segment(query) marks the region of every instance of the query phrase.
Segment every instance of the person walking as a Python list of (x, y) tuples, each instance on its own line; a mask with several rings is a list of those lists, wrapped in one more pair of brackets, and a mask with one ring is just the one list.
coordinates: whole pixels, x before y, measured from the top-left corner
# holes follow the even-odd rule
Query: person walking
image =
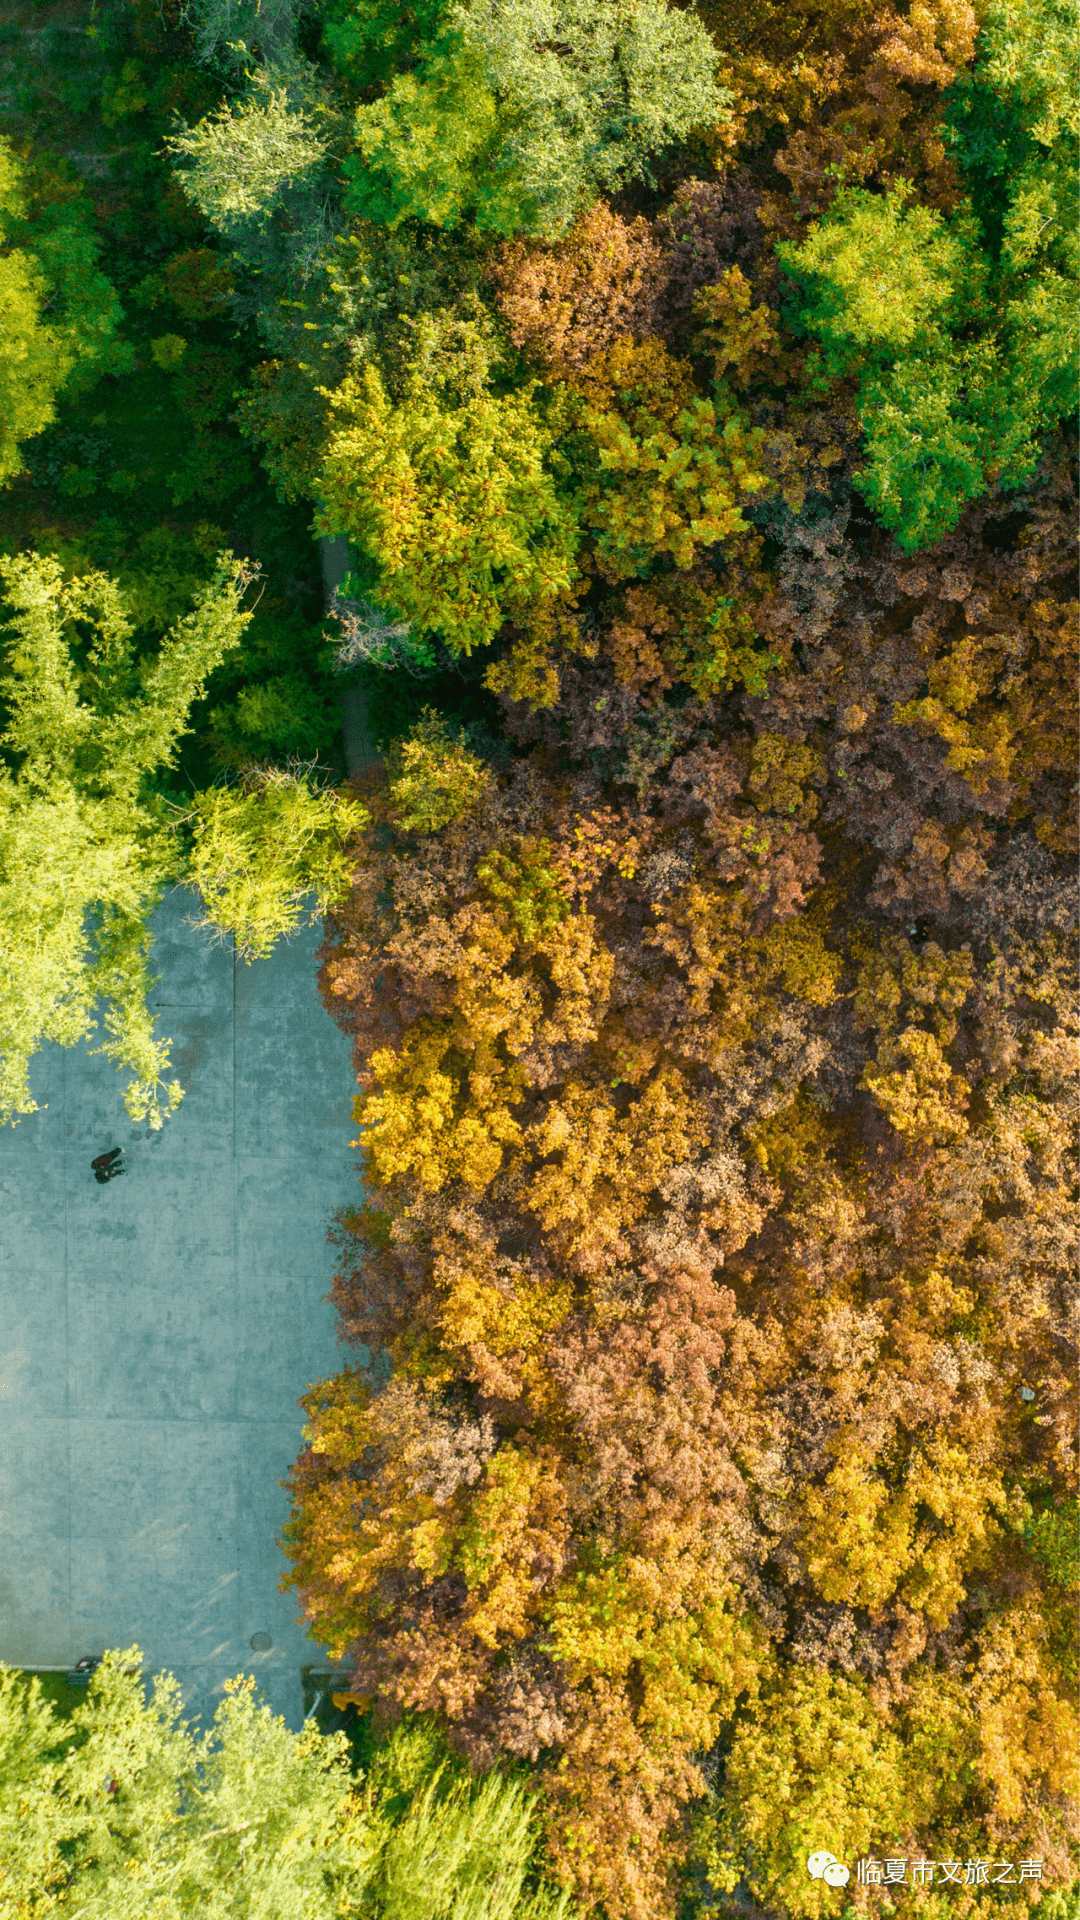
[(126, 1168), (120, 1163), (123, 1149), (118, 1147), (94, 1157), (91, 1163), (95, 1179), (100, 1184), (106, 1184), (113, 1178), (126, 1172)]

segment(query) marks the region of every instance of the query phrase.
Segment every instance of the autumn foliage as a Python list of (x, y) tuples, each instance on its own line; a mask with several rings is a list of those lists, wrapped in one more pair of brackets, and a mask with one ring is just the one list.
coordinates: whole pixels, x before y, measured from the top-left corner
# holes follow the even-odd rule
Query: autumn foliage
[[(656, 676), (625, 670), (628, 620), (648, 621), (645, 589), (616, 592), (593, 656), (567, 667), (557, 704), (507, 717), (532, 750), (437, 833), (404, 832), (392, 782), (324, 962), (326, 1002), (355, 1036), (369, 1203), (343, 1219), (336, 1296), (345, 1336), (391, 1357), (384, 1385), (351, 1368), (310, 1395), (312, 1445), (295, 1468), (292, 1544), (305, 1611), (385, 1709), (437, 1709), (478, 1766), (507, 1754), (545, 1762), (550, 1845), (560, 1873), (613, 1914), (666, 1913), (684, 1848), (697, 1849), (719, 1890), (745, 1877), (761, 1905), (812, 1915), (822, 1896), (802, 1864), (823, 1819), (815, 1746), (847, 1755), (828, 1801), (833, 1849), (1046, 1855), (1066, 1874), (1064, 1808), (1075, 1738), (1068, 1667), (1074, 1379), (1069, 1342), (1073, 954), (1068, 889), (1054, 862), (1068, 823), (1062, 707), (1035, 692), (1049, 662), (1064, 677), (1072, 506), (1066, 477), (1047, 469), (1006, 544), (1012, 502), (992, 502), (913, 568), (879, 539), (861, 557), (845, 526), (804, 538), (794, 515), (766, 617), (783, 666), (764, 691), (697, 695), (675, 709), (655, 701)], [(777, 1770), (796, 1781), (779, 1839), (773, 1811)], [(1009, 643), (1018, 669), (1004, 685), (997, 664)]]
[[(485, 648), (485, 687), (501, 704), (503, 740), (427, 715), (366, 785), (350, 895), (329, 923), (321, 980), (326, 1006), (354, 1038), (365, 1193), (338, 1221), (335, 1297), (350, 1363), (311, 1391), (286, 1543), (304, 1615), (383, 1719), (430, 1711), (477, 1769), (524, 1761), (541, 1783), (551, 1864), (585, 1910), (635, 1920), (701, 1911), (816, 1918), (840, 1907), (806, 1871), (806, 1852), (1045, 1863), (1012, 1895), (978, 1878), (910, 1895), (924, 1920), (988, 1920), (1011, 1901), (1063, 1917), (1074, 1881), (1075, 1311), (1070, 1288), (1074, 1157), (1075, 483), (1061, 404), (1070, 173), (1060, 99), (1069, 57), (1057, 6), (765, 7), (703, 6), (731, 106), (640, 193), (598, 198), (549, 231), (478, 227), (456, 296), (430, 243), (436, 298), (416, 318), (403, 294), (370, 295), (379, 245), (365, 226), (367, 332), (327, 403), (308, 467), (325, 525), (347, 528), (385, 614), (455, 659)], [(401, 77), (364, 126), (404, 112), (421, 83)], [(869, 1910), (853, 1876), (847, 1913)]]

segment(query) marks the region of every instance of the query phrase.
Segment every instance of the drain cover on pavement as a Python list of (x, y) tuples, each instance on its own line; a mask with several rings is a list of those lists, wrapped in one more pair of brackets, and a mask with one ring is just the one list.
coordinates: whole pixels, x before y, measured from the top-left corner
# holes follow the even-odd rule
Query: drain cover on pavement
[(272, 1637), (267, 1632), (257, 1632), (251, 1636), (249, 1644), (254, 1651), (266, 1651), (273, 1647)]

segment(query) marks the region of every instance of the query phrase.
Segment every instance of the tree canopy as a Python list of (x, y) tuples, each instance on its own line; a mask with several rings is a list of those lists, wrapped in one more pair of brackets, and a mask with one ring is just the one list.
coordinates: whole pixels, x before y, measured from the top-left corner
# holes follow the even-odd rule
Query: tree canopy
[[(72, 891), (131, 944), (165, 850), (202, 888), (208, 916), (253, 955), (310, 910), (327, 912), (320, 991), (355, 1045), (360, 1190), (337, 1222), (335, 1298), (350, 1364), (312, 1388), (284, 1542), (299, 1606), (381, 1726), (422, 1715), (474, 1775), (528, 1767), (549, 1868), (578, 1907), (609, 1920), (823, 1920), (908, 1896), (927, 1920), (997, 1920), (1004, 1907), (1062, 1920), (1075, 1904), (1075, 959), (1076, 97), (1075, 33), (1063, 0), (700, 0), (693, 6), (359, 0), (128, 0), (85, 25), (86, 81), (19, 28), (32, 97), (6, 58), (28, 214), (4, 242), (18, 377), (7, 563), (21, 594), (9, 654), (35, 717), (4, 749), (9, 811), (67, 859)], [(76, 205), (119, 306), (131, 357), (47, 391), (63, 306), (46, 207)], [(82, 1020), (114, 949), (71, 914), (60, 926), (48, 1020)], [(206, 671), (148, 732), (146, 688), (197, 627)], [(345, 781), (339, 689), (363, 699), (381, 761)], [(120, 826), (108, 809), (94, 742), (117, 739), (140, 770)], [(212, 571), (220, 553), (252, 554), (268, 584), (256, 609)], [(31, 983), (49, 902), (6, 908)], [(94, 658), (125, 619), (136, 625), (115, 690)], [(346, 575), (326, 605), (314, 539), (323, 536)], [(827, 1847), (850, 1873), (843, 1890), (806, 1868)]]
[[(1011, 487), (1033, 474), (1047, 430), (1067, 411), (1075, 382), (1076, 237), (1068, 212), (1077, 205), (1076, 131), (1059, 103), (1075, 99), (1079, 77), (1051, 9), (1049, 39), (1036, 54), (1027, 32), (1001, 8), (988, 21), (983, 57), (951, 92), (951, 145), (976, 194), (960, 201), (949, 217), (915, 202), (911, 183), (902, 180), (883, 198), (861, 189), (841, 189), (829, 213), (799, 243), (781, 244), (777, 256), (805, 287), (800, 320), (822, 344), (818, 379), (860, 376), (859, 413), (867, 440), (867, 466), (857, 480), (871, 505), (909, 551), (954, 528), (963, 506), (984, 491), (990, 479)], [(1006, 101), (1012, 123), (1007, 141), (1001, 124)]]
[(138, 1647), (108, 1652), (90, 1679), (87, 1698), (65, 1722), (41, 1695), (39, 1679), (0, 1668), (0, 1911), (6, 1918), (63, 1911), (90, 1919), (133, 1920), (142, 1915), (243, 1915), (255, 1920), (333, 1920), (407, 1920), (421, 1912), (440, 1920), (572, 1920), (570, 1903), (556, 1888), (536, 1884), (534, 1797), (523, 1781), (495, 1774), (473, 1787), (427, 1723), (400, 1728), (357, 1775), (345, 1733), (323, 1734), (311, 1723), (296, 1735), (261, 1702), (250, 1676), (228, 1681), (211, 1727), (196, 1736), (182, 1715), (181, 1689), (172, 1674), (156, 1675), (148, 1699)]
[(86, 203), (69, 182), (36, 179), (19, 165), (9, 142), (0, 138), (0, 399), (0, 488), (20, 469), (20, 446), (54, 420), (56, 394), (73, 380), (86, 382), (105, 369), (120, 370), (131, 354), (116, 337), (122, 310), (113, 287), (97, 265), (100, 248), (92, 230)]
[(346, 159), (347, 207), (392, 226), (411, 216), (445, 227), (471, 214), (480, 230), (506, 236), (522, 230), (558, 233), (603, 190), (614, 190), (647, 170), (649, 156), (723, 116), (729, 96), (715, 84), (716, 51), (698, 21), (658, 0), (642, 0), (632, 9), (598, 0), (470, 1), (443, 11), (439, 36), (390, 85), (381, 100), (357, 108), (356, 157)]
[(0, 689), (9, 717), (0, 741), (9, 763), (0, 775), (0, 831), (2, 835), (3, 1119), (36, 1110), (29, 1086), (29, 1060), (44, 1039), (71, 1045), (94, 1028), (94, 1003), (104, 1002), (105, 1052), (134, 1074), (124, 1094), (129, 1115), (158, 1127), (180, 1098), (178, 1082), (164, 1084), (169, 1047), (155, 1038), (145, 999), (149, 984), (147, 915), (177, 871), (176, 852), (160, 802), (148, 789), (148, 776), (171, 759), (192, 702), (209, 672), (238, 639), (247, 618), (238, 603), (247, 577), (231, 556), (223, 554), (216, 577), (185, 620), (165, 636), (156, 658), (138, 664), (132, 656), (133, 627), (114, 582), (89, 574), (66, 586), (58, 562), (34, 557), (2, 562), (4, 587), (15, 614), (8, 626), (7, 671)]
[(182, 1096), (178, 1081), (167, 1082), (169, 1042), (155, 1037), (146, 997), (150, 984), (148, 918), (167, 886), (189, 878), (203, 891), (209, 927), (232, 935), (249, 956), (263, 954), (298, 922), (303, 902), (314, 892), (316, 915), (343, 892), (348, 871), (340, 852), (342, 840), (365, 816), (353, 801), (315, 791), (298, 776), (266, 774), (245, 792), (211, 789), (194, 797), (194, 846), (189, 855), (182, 836), (185, 815), (155, 788), (155, 777), (174, 763), (178, 742), (211, 672), (240, 639), (252, 616), (240, 603), (253, 571), (225, 552), (190, 612), (141, 656), (135, 646), (136, 624), (116, 582), (97, 572), (65, 581), (58, 561), (34, 555), (0, 562), (0, 576), (14, 617), (7, 623), (0, 705), (6, 714), (0, 771), (0, 1118), (6, 1121), (36, 1110), (29, 1083), (30, 1059), (45, 1039), (71, 1046), (96, 1028), (95, 1009), (100, 1000), (106, 1037), (100, 1049), (133, 1075), (123, 1094), (129, 1115), (158, 1129)]

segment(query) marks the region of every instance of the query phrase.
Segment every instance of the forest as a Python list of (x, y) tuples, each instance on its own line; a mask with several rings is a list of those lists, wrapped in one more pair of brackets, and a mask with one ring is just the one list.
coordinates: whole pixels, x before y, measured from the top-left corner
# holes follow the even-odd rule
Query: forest
[[(153, 905), (181, 881), (253, 964), (308, 914), (324, 920), (319, 992), (356, 1049), (357, 1200), (332, 1223), (343, 1367), (306, 1397), (306, 1446), (290, 1473), (285, 1581), (317, 1642), (346, 1670), (370, 1784), (346, 1797), (343, 1753), (276, 1755), (266, 1772), (322, 1865), (241, 1910), (468, 1920), (810, 1920), (908, 1912), (925, 1920), (1068, 1919), (1077, 1903), (1076, 744), (1077, 46), (1066, 0), (248, 0), (15, 0), (0, 12), (0, 577), (0, 1119), (30, 1113), (33, 1054), (102, 1026), (130, 1114), (165, 1125), (181, 1094), (147, 1008)], [(511, 1863), (425, 1894), (384, 1866), (404, 1806), (490, 1824)], [(105, 1845), (89, 1817), (42, 1850), (0, 1913), (42, 1912), (57, 1859)], [(350, 776), (340, 726), (344, 691), (363, 695), (380, 762)], [(142, 1733), (147, 1795), (191, 1764)], [(345, 538), (350, 571), (326, 602), (318, 542)], [(126, 1905), (96, 1880), (78, 1911), (141, 1914), (135, 1866)], [(60, 1748), (40, 1716), (26, 1736), (27, 1780)], [(238, 1752), (261, 1740), (242, 1694), (229, 1711)], [(111, 1712), (139, 1717), (111, 1667)], [(846, 1872), (807, 1871), (825, 1847)]]

